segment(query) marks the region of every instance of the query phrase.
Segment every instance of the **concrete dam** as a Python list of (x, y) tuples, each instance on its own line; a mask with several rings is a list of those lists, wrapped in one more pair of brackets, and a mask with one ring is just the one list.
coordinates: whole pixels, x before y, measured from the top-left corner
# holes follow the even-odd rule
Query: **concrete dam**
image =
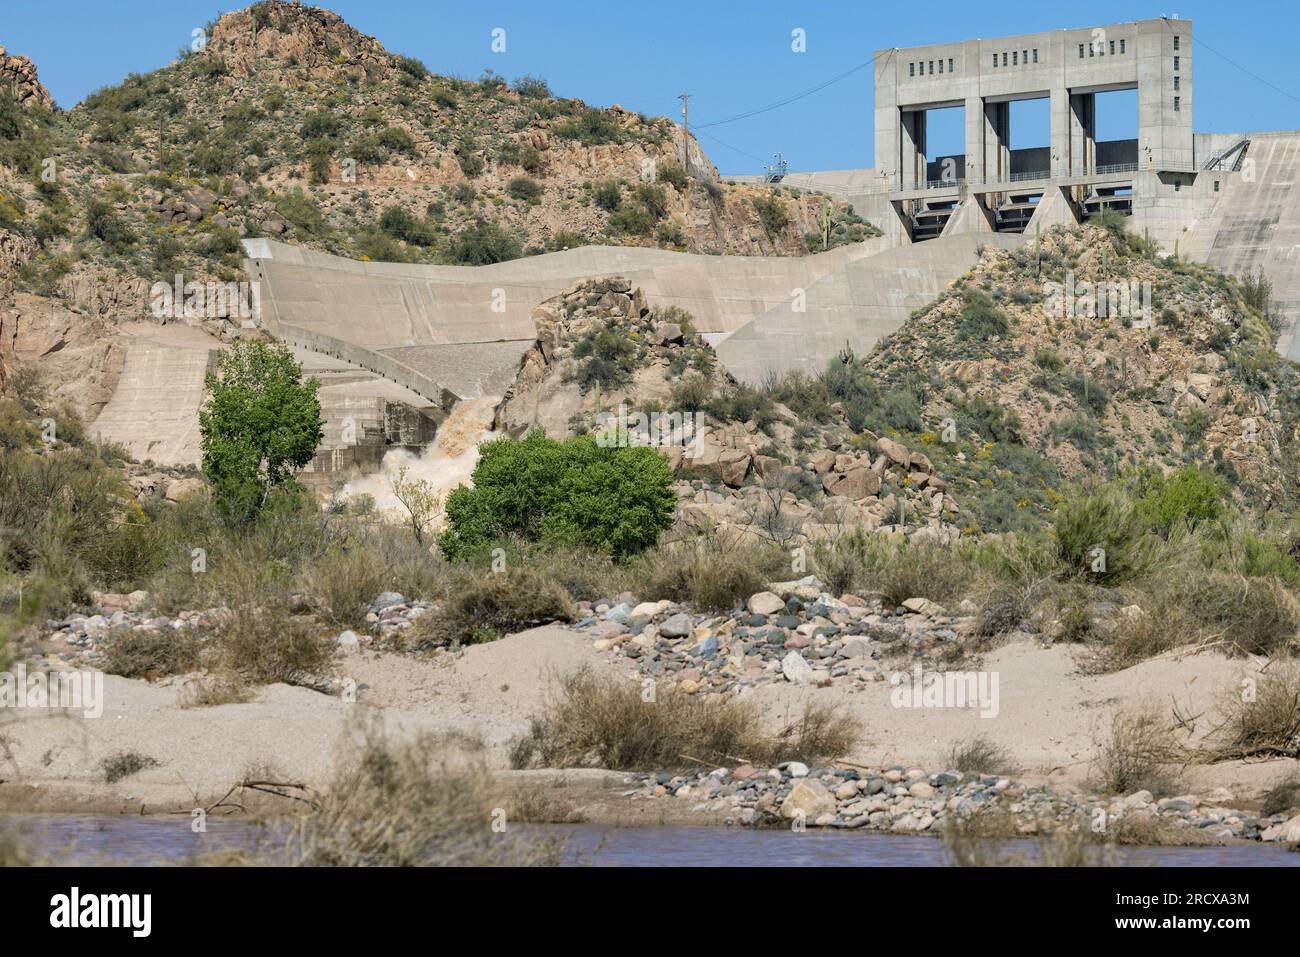
[[(884, 234), (868, 241), (801, 258), (694, 255), (649, 248), (590, 246), (479, 267), (360, 262), (265, 239), (245, 240), (245, 272), (261, 286), (261, 327), (293, 348), (307, 373), (319, 377), (327, 437), (307, 477), (317, 483), (374, 470), (386, 448), (426, 446), (450, 412), (463, 403), (490, 404), (505, 391), (534, 336), (531, 312), (537, 304), (585, 278), (625, 276), (657, 306), (677, 305), (691, 314), (727, 369), (741, 381), (758, 384), (771, 373), (820, 371), (841, 348), (868, 349), (975, 264), (981, 245), (1017, 246), (1041, 226), (1077, 222), (1105, 207), (1130, 215), (1132, 230), (1150, 235), (1165, 249), (1238, 275), (1261, 271), (1270, 279), (1285, 328), (1277, 347), (1290, 358), (1300, 359), (1294, 328), (1300, 315), (1300, 132), (1197, 134), (1192, 128), (1191, 22), (1160, 19), (1075, 30), (877, 52), (875, 72), (876, 167), (787, 174), (779, 184), (845, 199)], [(92, 428), (142, 457), (172, 465), (198, 461), (197, 414), (213, 343), (169, 342), (160, 335), (131, 343), (118, 390)], [(1138, 90), (1138, 138), (1097, 142), (1095, 96), (1114, 89)], [(1051, 101), (1051, 145), (1011, 151), (1008, 103), (1028, 97)], [(957, 104), (966, 110), (964, 154), (930, 157), (926, 149), (926, 112)], [(145, 414), (158, 396), (167, 396), (166, 415)]]

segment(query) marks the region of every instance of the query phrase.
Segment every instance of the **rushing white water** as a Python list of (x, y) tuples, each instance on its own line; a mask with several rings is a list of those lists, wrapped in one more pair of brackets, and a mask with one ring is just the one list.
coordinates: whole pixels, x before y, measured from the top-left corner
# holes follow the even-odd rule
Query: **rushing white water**
[[(468, 484), (478, 458), (478, 444), (496, 436), (491, 427), (499, 397), (467, 399), (457, 404), (440, 427), (435, 441), (417, 455), (400, 448), (387, 452), (381, 463), (380, 470), (348, 483), (338, 494), (339, 499), (345, 501), (365, 495), (372, 497), (377, 511), (390, 514), (400, 521), (407, 515), (393, 492), (393, 484), (404, 468), (406, 482), (426, 481), (444, 498), (459, 485)], [(440, 515), (434, 526), (442, 525)]]

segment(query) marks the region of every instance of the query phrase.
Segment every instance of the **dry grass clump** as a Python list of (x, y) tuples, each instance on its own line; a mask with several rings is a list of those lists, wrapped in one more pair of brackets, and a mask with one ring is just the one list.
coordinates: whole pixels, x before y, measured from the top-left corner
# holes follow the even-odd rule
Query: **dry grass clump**
[(919, 597), (946, 604), (963, 597), (974, 589), (979, 572), (957, 549), (933, 544), (906, 544), (879, 553), (877, 566), (869, 569), (867, 579), (880, 594), (882, 602), (888, 606), (898, 606), (908, 599)]
[(1135, 704), (1114, 713), (1108, 733), (1100, 743), (1095, 768), (1100, 784), (1110, 793), (1122, 795), (1145, 789), (1158, 797), (1173, 793), (1178, 778), (1172, 767), (1185, 753), (1176, 741), (1171, 720), (1155, 701)]
[(1300, 662), (1276, 662), (1248, 686), (1234, 689), (1220, 697), (1219, 709), (1224, 721), (1213, 736), (1218, 743), (1209, 756), (1214, 760), (1227, 760), (1261, 756), (1281, 756), (1300, 757)]
[(1300, 604), (1281, 581), (1189, 567), (1162, 575), (1132, 596), (1143, 613), (1122, 617), (1105, 642), (1110, 665), (1122, 668), (1182, 647), (1211, 643), (1231, 653), (1276, 656), (1293, 647), (1300, 632)]
[(857, 724), (832, 705), (811, 701), (804, 704), (798, 716), (764, 739), (754, 742), (750, 749), (749, 758), (770, 766), (789, 761), (797, 761), (814, 766), (849, 753), (861, 740), (861, 730)]
[(364, 626), (369, 607), (380, 593), (390, 588), (391, 576), (388, 567), (365, 549), (351, 550), (330, 550), (304, 570), (301, 579), (304, 590), (320, 601), (322, 613), (333, 624), (341, 627), (356, 628)]
[(1016, 771), (1016, 765), (1010, 752), (987, 737), (982, 735), (954, 742), (947, 755), (948, 768), (967, 774), (1007, 774)]
[(448, 597), (438, 612), (425, 615), (413, 626), (409, 642), (417, 647), (423, 644), (444, 645), (472, 644), (490, 641), (549, 622), (574, 620), (574, 607), (567, 591), (551, 577), (531, 568), (511, 567), (500, 572), (484, 571), (463, 571), (450, 585)]
[(181, 708), (213, 707), (228, 704), (240, 704), (249, 702), (254, 696), (253, 690), (245, 683), (232, 676), (219, 674), (206, 676), (188, 683), (182, 690), (179, 701)]
[(771, 735), (760, 732), (757, 712), (749, 702), (729, 697), (688, 695), (675, 685), (651, 686), (595, 673), (591, 668), (584, 668), (556, 679), (556, 693), (541, 715), (533, 719), (529, 730), (512, 748), (513, 767), (599, 767), (617, 770), (650, 770), (683, 769), (750, 762), (768, 766), (793, 759), (813, 763), (839, 756), (855, 744), (859, 731), (852, 722), (822, 705), (808, 705), (800, 716)]
[(742, 606), (749, 596), (764, 589), (773, 576), (790, 577), (788, 555), (776, 547), (750, 542), (728, 542), (716, 536), (705, 537), (669, 544), (640, 556), (629, 568), (629, 587), (639, 595), (678, 602), (689, 602), (702, 611), (726, 612)]
[(297, 685), (308, 684), (326, 672), (332, 659), (333, 646), (329, 637), (321, 634), (320, 626), (308, 619), (291, 615), (283, 601), (268, 596), (259, 603), (237, 605), (217, 632), (217, 673), (255, 685), (278, 683)]
[(200, 667), (200, 642), (192, 632), (185, 630), (175, 631), (135, 630), (123, 629), (110, 634), (104, 644), (104, 672), (120, 676), (153, 680), (167, 676), (187, 673)]
[(112, 784), (117, 782), (144, 770), (158, 766), (158, 761), (151, 757), (135, 751), (119, 751), (105, 758), (100, 765), (107, 783)]
[[(357, 748), (309, 810), (294, 821), (279, 851), (272, 852), (272, 863), (305, 866), (515, 866), (558, 864), (560, 847), (552, 840), (518, 835), (508, 821), (481, 741), (458, 735), (423, 735), (407, 742), (395, 742), (375, 725), (363, 726)], [(278, 831), (272, 824), (264, 830), (274, 845)]]

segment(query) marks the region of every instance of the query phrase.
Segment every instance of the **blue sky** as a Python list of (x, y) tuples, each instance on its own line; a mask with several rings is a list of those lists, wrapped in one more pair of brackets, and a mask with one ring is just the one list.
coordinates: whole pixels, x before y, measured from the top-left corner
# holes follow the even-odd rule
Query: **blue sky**
[[(1095, 2), (1083, 7), (1015, 2), (917, 2), (883, 5), (858, 0), (797, 4), (766, 2), (599, 2), (388, 0), (334, 0), (325, 5), (393, 51), (421, 58), (433, 71), (475, 79), (489, 68), (509, 79), (525, 74), (543, 75), (557, 94), (680, 119), (679, 92), (691, 92), (691, 121), (708, 153), (725, 174), (755, 172), (779, 150), (796, 170), (872, 165), (871, 72), (865, 68), (787, 105), (735, 122), (706, 126), (802, 93), (869, 61), (873, 49), (1093, 25), (1176, 13), (1195, 22), (1195, 108), (1198, 133), (1300, 128), (1300, 3), (1288, 2), (1185, 3), (1151, 7), (1130, 3)], [(37, 61), (41, 78), (62, 106), (71, 106), (95, 89), (166, 64), (215, 13), (248, 5), (201, 0), (46, 0), (37, 4), (5, 0), (0, 43)], [(1134, 135), (1136, 95), (1122, 92), (1099, 102), (1099, 137), (1105, 139)], [(1012, 126), (1014, 147), (1046, 144), (1046, 102), (1017, 104)], [(932, 120), (931, 154), (960, 150), (960, 111), (946, 111)], [(492, 29), (505, 29), (506, 52), (491, 52)], [(807, 52), (791, 52), (791, 32), (805, 30)]]

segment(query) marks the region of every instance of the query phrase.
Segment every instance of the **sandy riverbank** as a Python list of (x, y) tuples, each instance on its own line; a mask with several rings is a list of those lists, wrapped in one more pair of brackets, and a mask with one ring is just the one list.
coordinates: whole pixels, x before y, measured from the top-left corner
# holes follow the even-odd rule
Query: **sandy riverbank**
[[(12, 710), (0, 730), (6, 747), (0, 755), (0, 810), (15, 811), (183, 814), (217, 800), (248, 774), (317, 786), (329, 779), (363, 706), (399, 735), (424, 731), (470, 730), (486, 739), (495, 765), (506, 768), (508, 743), (522, 732), (546, 699), (552, 675), (585, 665), (622, 674), (628, 663), (593, 650), (588, 639), (563, 627), (547, 626), (428, 662), (356, 649), (339, 652), (338, 673), (357, 682), (357, 702), (280, 684), (261, 689), (249, 703), (200, 708), (183, 708), (180, 680), (157, 684), (106, 676), (104, 715), (96, 719)], [(1211, 652), (1149, 661), (1121, 672), (1092, 676), (1081, 672), (1070, 647), (1016, 641), (986, 654), (981, 668), (999, 674), (1000, 704), (997, 717), (981, 718), (975, 710), (893, 708), (888, 680), (858, 687), (839, 681), (826, 688), (776, 683), (749, 691), (774, 726), (812, 697), (834, 702), (862, 725), (862, 743), (846, 760), (859, 765), (940, 768), (953, 741), (981, 734), (1009, 751), (1019, 766), (1018, 779), (1068, 791), (1087, 787), (1098, 741), (1118, 707), (1149, 697), (1192, 717), (1192, 743), (1211, 729), (1216, 700), (1254, 670), (1251, 662)], [(627, 799), (630, 776), (609, 771), (502, 773), (503, 789), (536, 791), (560, 814), (606, 824), (722, 823), (727, 815), (691, 812), (692, 801)], [(1223, 787), (1245, 808), (1300, 761), (1234, 762), (1187, 768), (1181, 790), (1196, 794)], [(105, 782), (104, 759), (124, 751), (136, 751), (158, 763), (112, 785)]]

